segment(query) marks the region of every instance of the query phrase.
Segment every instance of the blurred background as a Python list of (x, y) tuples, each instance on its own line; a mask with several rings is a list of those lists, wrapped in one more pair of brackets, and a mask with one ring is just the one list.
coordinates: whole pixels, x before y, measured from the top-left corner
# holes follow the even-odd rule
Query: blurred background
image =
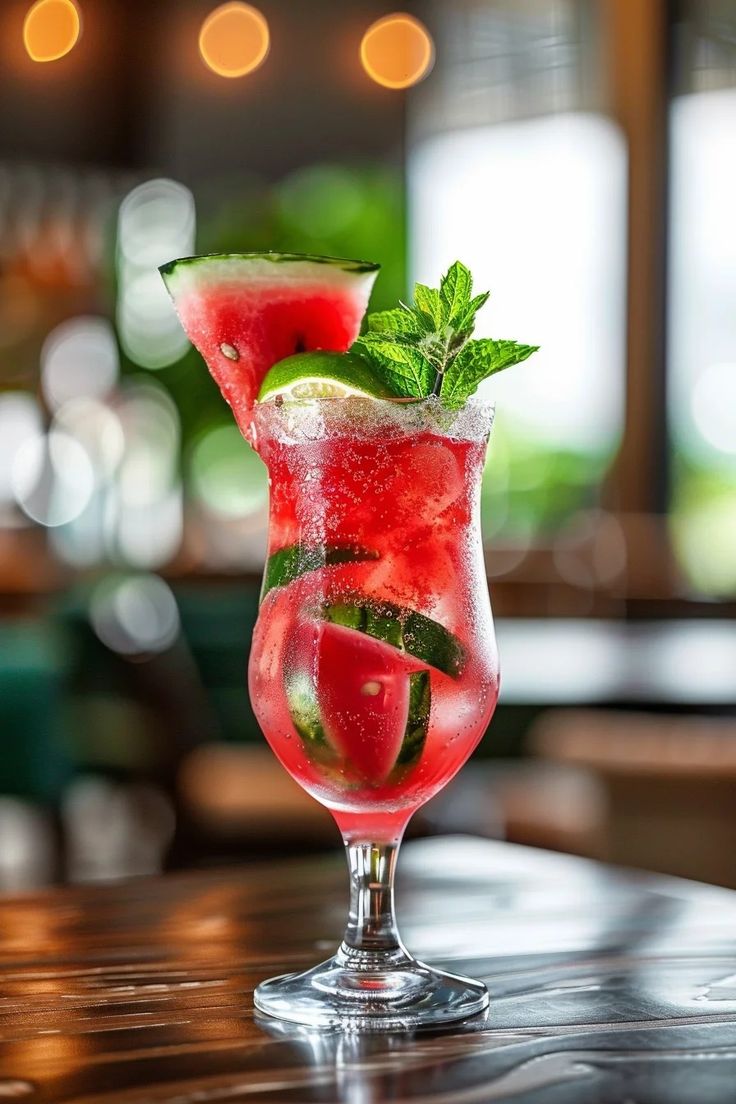
[[(249, 705), (244, 679), (267, 535), (267, 479), (173, 315), (155, 266), (190, 252), (270, 248), (372, 258), (384, 266), (372, 306), (386, 306), (460, 257), (493, 293), (480, 332), (541, 344), (543, 352), (492, 385), (499, 409), (483, 487), (483, 522), (503, 671), (502, 698), (490, 733), (465, 771), (414, 820), (413, 832), (471, 831), (736, 886), (736, 87), (736, 6), (732, 0), (431, 0), (406, 7), (416, 22), (371, 27), (395, 10), (372, 0), (258, 0), (256, 8), (204, 0), (4, 0), (0, 14), (0, 885), (5, 892), (63, 880), (106, 879), (179, 867), (332, 848), (339, 842), (329, 816), (301, 793), (267, 751)], [(396, 36), (412, 35), (398, 76)]]

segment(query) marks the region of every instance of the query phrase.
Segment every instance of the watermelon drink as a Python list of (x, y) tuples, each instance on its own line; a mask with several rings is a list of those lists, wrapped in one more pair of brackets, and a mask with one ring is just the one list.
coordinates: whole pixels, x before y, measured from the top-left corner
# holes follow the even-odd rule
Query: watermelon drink
[(265, 1014), (309, 1026), (375, 1031), (447, 1023), (478, 1013), (489, 1005), (488, 989), (481, 982), (431, 968), (413, 958), (399, 938), (393, 904), (393, 879), (400, 838), (412, 813), (449, 781), (476, 747), (494, 711), (498, 689), (498, 667), (479, 528), (479, 488), (493, 409), (471, 398), (480, 380), (531, 355), (536, 349), (507, 340), (471, 340), (475, 316), (489, 295), (472, 295), (472, 275), (457, 261), (435, 289), (416, 284), (413, 303), (363, 317), (378, 267), (369, 263), (303, 255), (267, 253), (184, 258), (160, 269), (185, 330), (202, 355), (244, 434), (268, 466), (270, 491), (269, 548), (249, 667), (250, 698), (264, 734), (280, 761), (301, 786), (332, 811), (345, 843), (350, 874), (350, 910), (344, 937), (334, 957), (305, 972), (273, 978), (256, 987), (254, 1005)]
[(410, 403), (354, 398), (261, 404), (255, 415), (256, 441), (269, 471), (271, 490), (269, 553), (262, 602), (251, 653), (249, 677), (251, 699), (261, 727), (280, 761), (302, 786), (331, 809), (345, 839), (396, 844), (411, 814), (457, 773), (486, 729), (497, 699), (498, 668), (478, 523), (478, 494), (492, 410), (474, 404), (451, 416), (433, 399)]
[(255, 990), (256, 1007), (268, 1014), (306, 1024), (367, 1030), (442, 1023), (466, 1017), (487, 1007), (488, 993), (481, 983), (433, 969), (413, 959), (399, 938), (393, 910), (393, 874), (399, 842), (410, 816), (460, 769), (484, 732), (497, 701), (498, 667), (479, 528), (479, 488), (493, 409), (473, 403), (454, 413), (443, 409), (436, 397), (413, 402), (353, 396), (348, 398), (278, 399), (257, 405), (252, 437), (268, 468), (270, 484), (269, 551), (249, 667), (250, 698), (264, 734), (283, 765), (304, 788), (331, 810), (346, 843), (351, 876), (349, 925), (336, 956), (312, 970), (265, 981)]

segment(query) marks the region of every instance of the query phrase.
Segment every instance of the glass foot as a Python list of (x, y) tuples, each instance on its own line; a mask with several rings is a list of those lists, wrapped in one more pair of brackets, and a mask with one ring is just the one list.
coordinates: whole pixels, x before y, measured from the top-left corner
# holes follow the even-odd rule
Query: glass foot
[(347, 1031), (383, 1031), (413, 1027), (436, 1026), (468, 1018), (486, 1009), (489, 1003), (489, 994), (483, 982), (433, 969), (403, 953), (391, 962), (389, 956), (381, 956), (383, 962), (373, 965), (366, 954), (367, 961), (358, 968), (346, 966), (339, 952), (337, 956), (303, 973), (284, 975), (267, 980), (256, 988), (254, 998), (256, 1008), (266, 1014), (285, 1021), (318, 1027), (337, 1027)]

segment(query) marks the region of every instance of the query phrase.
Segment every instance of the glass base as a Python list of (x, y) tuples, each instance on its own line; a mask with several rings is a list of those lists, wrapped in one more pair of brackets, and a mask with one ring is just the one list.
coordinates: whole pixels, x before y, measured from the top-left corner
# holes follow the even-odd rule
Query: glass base
[(442, 1025), (474, 1016), (488, 1007), (489, 995), (484, 983), (431, 968), (405, 954), (380, 956), (381, 962), (371, 962), (372, 955), (365, 954), (366, 961), (358, 967), (346, 965), (344, 957), (339, 951), (336, 956), (305, 972), (288, 974), (267, 980), (256, 988), (254, 998), (256, 1008), (267, 1015), (290, 1022), (317, 1027), (341, 1028), (346, 1031), (380, 1031)]

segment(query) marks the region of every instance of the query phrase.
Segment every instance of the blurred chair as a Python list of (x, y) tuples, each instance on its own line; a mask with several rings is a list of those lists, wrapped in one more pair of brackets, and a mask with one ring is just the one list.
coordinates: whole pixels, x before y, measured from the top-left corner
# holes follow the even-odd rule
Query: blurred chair
[(736, 722), (699, 716), (668, 716), (608, 711), (558, 710), (541, 715), (529, 734), (529, 749), (538, 757), (593, 772), (605, 792), (606, 822), (601, 856), (613, 862), (736, 887)]
[(33, 803), (14, 797), (0, 796), (0, 892), (21, 893), (46, 885), (53, 880), (57, 866), (57, 837), (52, 818), (48, 811)]
[(166, 853), (174, 834), (176, 821), (173, 806), (161, 788), (147, 783), (116, 783), (102, 777), (88, 776), (76, 779), (67, 789), (61, 807), (67, 875), (70, 881), (97, 881), (160, 873)]
[(68, 641), (45, 621), (30, 616), (0, 621), (0, 891), (21, 891), (45, 884), (55, 877), (59, 864), (58, 836), (52, 810), (72, 770), (63, 723), (64, 688), (69, 664)]
[(338, 836), (330, 813), (306, 794), (281, 765), (268, 747), (212, 743), (193, 750), (183, 761), (179, 775), (179, 800), (194, 832), (200, 829), (204, 837), (224, 844), (230, 839), (245, 851), (263, 848), (268, 851), (297, 842), (300, 849), (336, 844)]
[(55, 631), (48, 621), (28, 617), (0, 622), (0, 793), (46, 801), (55, 801), (72, 769), (64, 739), (63, 716), (64, 688), (70, 661), (69, 642), (63, 634)]
[(604, 790), (592, 771), (566, 764), (524, 761), (516, 759), (470, 763), (448, 786), (419, 811), (415, 820), (415, 829), (436, 833), (457, 832), (474, 834), (591, 857), (599, 857), (603, 851), (606, 825), (606, 803)]

